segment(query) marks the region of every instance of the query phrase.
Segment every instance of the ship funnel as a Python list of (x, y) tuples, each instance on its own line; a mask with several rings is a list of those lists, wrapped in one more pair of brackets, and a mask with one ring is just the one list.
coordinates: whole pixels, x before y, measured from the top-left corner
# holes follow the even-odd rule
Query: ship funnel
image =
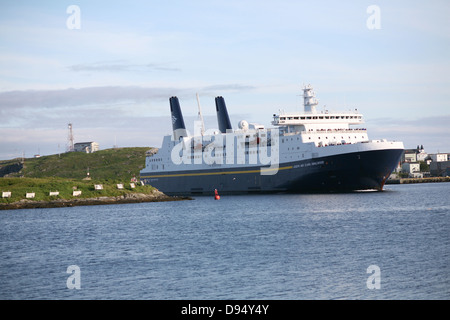
[(226, 133), (228, 129), (232, 129), (231, 123), (229, 117), (225, 103), (224, 98), (220, 96), (215, 98), (216, 107), (219, 129), (222, 133)]
[(172, 121), (174, 140), (177, 141), (182, 137), (187, 137), (187, 133), (185, 125), (178, 98), (176, 97), (172, 97), (169, 99), (170, 105), (171, 115)]

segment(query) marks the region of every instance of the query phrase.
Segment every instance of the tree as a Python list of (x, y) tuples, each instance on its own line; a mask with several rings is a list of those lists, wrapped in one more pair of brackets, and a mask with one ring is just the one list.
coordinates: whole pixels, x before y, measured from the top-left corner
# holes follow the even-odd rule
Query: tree
[(420, 164), (420, 172), (428, 172), (430, 171), (430, 167), (425, 161), (421, 161), (419, 162)]

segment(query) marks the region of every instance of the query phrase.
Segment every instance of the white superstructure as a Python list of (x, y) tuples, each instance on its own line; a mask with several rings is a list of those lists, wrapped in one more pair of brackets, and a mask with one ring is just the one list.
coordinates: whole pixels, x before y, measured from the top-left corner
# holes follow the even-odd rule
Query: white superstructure
[(316, 112), (316, 106), (318, 103), (311, 85), (303, 87), (304, 107), (304, 113), (289, 113), (281, 112), (278, 114), (274, 114), (272, 124), (281, 128), (281, 134), (287, 137), (294, 135), (299, 136), (303, 143), (313, 142), (318, 147), (346, 144), (368, 141), (367, 129), (363, 128), (350, 128), (350, 125), (359, 125), (364, 123), (363, 116), (357, 110), (343, 113), (330, 113), (326, 110), (321, 112)]

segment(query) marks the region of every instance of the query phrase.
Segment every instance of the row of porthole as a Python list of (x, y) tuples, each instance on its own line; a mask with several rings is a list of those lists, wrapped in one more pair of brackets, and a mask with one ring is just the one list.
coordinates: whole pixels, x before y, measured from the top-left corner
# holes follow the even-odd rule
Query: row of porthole
[[(285, 142), (283, 138), (282, 141), (283, 144)], [(342, 137), (341, 135), (341, 139), (344, 139), (343, 135)], [(353, 137), (356, 139), (357, 139), (357, 136)], [(318, 138), (319, 139), (321, 139), (320, 135)], [(348, 136), (349, 139), (352, 139), (350, 138), (352, 137)], [(299, 140), (299, 137), (297, 137), (297, 140)], [(309, 137), (309, 140), (311, 140), (311, 137)], [(325, 137), (325, 139), (328, 139), (328, 137)], [(336, 139), (336, 137), (333, 137), (333, 139)], [(293, 138), (291, 138), (291, 141), (293, 141)], [(288, 140), (288, 138), (285, 139)], [(364, 138), (363, 136), (362, 138)]]

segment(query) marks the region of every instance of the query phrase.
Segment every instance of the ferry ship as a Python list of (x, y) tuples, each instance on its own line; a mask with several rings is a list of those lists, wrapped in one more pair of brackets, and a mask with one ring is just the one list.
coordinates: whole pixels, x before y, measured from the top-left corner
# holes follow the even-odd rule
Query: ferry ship
[[(153, 186), (168, 195), (212, 195), (216, 191), (220, 194), (269, 193), (346, 192), (360, 190), (382, 190), (386, 180), (397, 165), (404, 149), (403, 142), (380, 140), (369, 140), (367, 130), (358, 126), (364, 123), (363, 115), (356, 110), (341, 113), (315, 110), (318, 104), (313, 88), (308, 85), (303, 87), (303, 97), (304, 111), (287, 113), (283, 111), (273, 115), (272, 128), (266, 128), (262, 125), (241, 120), (236, 129), (232, 127), (224, 99), (221, 95), (215, 98), (218, 126), (218, 130), (205, 130), (203, 120), (197, 121), (192, 135), (187, 132), (178, 98), (174, 97), (169, 98), (173, 133), (164, 137), (160, 148), (150, 150), (146, 157), (146, 167), (139, 173), (142, 182)], [(201, 111), (199, 103), (199, 115), (201, 120)]]

